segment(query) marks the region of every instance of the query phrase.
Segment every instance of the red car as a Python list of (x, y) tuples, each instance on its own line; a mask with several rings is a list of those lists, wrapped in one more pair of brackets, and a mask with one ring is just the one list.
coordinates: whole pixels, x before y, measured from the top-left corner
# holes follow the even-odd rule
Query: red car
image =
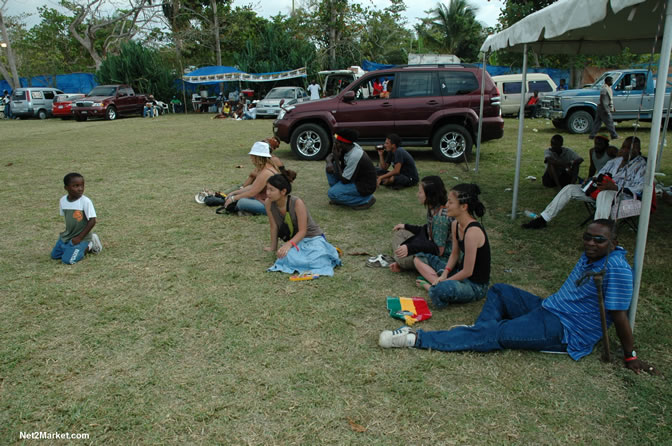
[(62, 119), (70, 119), (73, 117), (72, 110), (72, 103), (77, 100), (85, 96), (85, 94), (60, 94), (55, 97), (53, 102), (52, 109), (52, 114), (54, 117), (58, 117)]

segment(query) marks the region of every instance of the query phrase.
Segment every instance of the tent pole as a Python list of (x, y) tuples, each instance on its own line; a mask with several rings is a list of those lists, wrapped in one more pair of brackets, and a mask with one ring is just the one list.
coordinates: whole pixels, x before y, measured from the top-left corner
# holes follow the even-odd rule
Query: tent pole
[(634, 262), (634, 286), (632, 300), (628, 315), (631, 328), (634, 332), (634, 326), (642, 275), (643, 265), (650, 215), (651, 206), (654, 189), (654, 177), (661, 124), (662, 112), (664, 105), (665, 93), (670, 61), (670, 53), (672, 49), (672, 0), (667, 0), (666, 16), (658, 70), (658, 80), (655, 92), (654, 109), (651, 126), (646, 177), (643, 189), (641, 212), (639, 220)]
[(511, 217), (512, 222), (517, 216), (517, 207), (520, 171), (522, 152), (522, 141), (524, 126), (524, 115), (526, 100), (526, 96), (527, 92), (526, 87), (527, 63), (527, 44), (524, 44), (523, 53), (523, 69), (521, 87), (521, 95), (519, 115), (519, 122), (517, 148), (515, 173)]
[(477, 147), (475, 165), (475, 172), (478, 173), (479, 169), (480, 154), (482, 133), (483, 110), (484, 106), (484, 90), (485, 86), (486, 66), (486, 62), (487, 54), (485, 51), (483, 54), (482, 77), (481, 81), (480, 102), (479, 117), (477, 137)]

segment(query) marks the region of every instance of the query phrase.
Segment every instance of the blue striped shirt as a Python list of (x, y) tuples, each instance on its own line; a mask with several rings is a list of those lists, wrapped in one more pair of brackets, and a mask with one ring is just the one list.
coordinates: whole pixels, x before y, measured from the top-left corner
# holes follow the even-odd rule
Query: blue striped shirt
[[(597, 342), (602, 336), (602, 332), (597, 291), (593, 279), (586, 280), (582, 285), (577, 287), (576, 282), (587, 271), (601, 271), (607, 257), (594, 262), (590, 263), (584, 253), (559, 291), (553, 294), (543, 301), (542, 306), (559, 318), (564, 328), (563, 342), (567, 344), (567, 351), (575, 361), (590, 353)], [(606, 310), (628, 310), (631, 301), (633, 290), (633, 279), (632, 270), (625, 257), (626, 251), (618, 246), (608, 257), (608, 263), (603, 281), (603, 290)], [(611, 319), (607, 311), (607, 323), (611, 325)]]

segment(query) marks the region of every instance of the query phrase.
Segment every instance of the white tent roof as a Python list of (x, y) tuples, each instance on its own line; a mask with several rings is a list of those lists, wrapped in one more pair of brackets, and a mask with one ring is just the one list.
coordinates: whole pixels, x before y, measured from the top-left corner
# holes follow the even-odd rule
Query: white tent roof
[(561, 0), (543, 9), (531, 14), (503, 31), (489, 36), (481, 47), (481, 51), (488, 52), (504, 49), (508, 51), (523, 52), (523, 45), (527, 43), (528, 48), (542, 54), (620, 54), (626, 46), (634, 53), (651, 53), (654, 36), (658, 35), (656, 53), (660, 48), (663, 30), (659, 25), (660, 19), (660, 12), (664, 5), (663, 0)]

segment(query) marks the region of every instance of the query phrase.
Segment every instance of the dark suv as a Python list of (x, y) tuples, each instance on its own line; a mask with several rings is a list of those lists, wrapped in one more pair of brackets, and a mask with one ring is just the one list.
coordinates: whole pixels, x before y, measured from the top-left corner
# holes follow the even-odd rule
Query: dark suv
[[(383, 143), (387, 134), (396, 133), (401, 137), (405, 146), (432, 146), (434, 154), (439, 160), (457, 162), (470, 155), (478, 127), (480, 96), (481, 70), (474, 65), (428, 65), (402, 66), (370, 72), (355, 81), (336, 96), (286, 107), (280, 113), (274, 124), (274, 132), (283, 142), (290, 143), (293, 151), (301, 160), (321, 160), (330, 152), (333, 134), (341, 128), (354, 128), (360, 132), (360, 145), (374, 145)], [(486, 72), (482, 137), (482, 141), (501, 138), (503, 134), (503, 120), (501, 116), (499, 93), (490, 77)]]

